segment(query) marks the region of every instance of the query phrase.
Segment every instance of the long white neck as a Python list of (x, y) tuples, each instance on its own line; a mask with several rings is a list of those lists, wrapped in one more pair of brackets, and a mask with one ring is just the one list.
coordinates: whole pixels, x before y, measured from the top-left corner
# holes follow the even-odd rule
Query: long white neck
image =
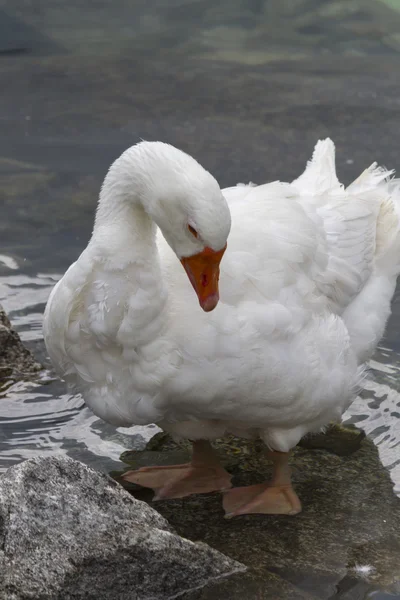
[(157, 257), (155, 241), (156, 226), (146, 212), (143, 206), (143, 188), (145, 184), (144, 178), (135, 166), (135, 155), (134, 148), (130, 148), (121, 155), (111, 166), (101, 189), (93, 233), (92, 241), (103, 254), (109, 264), (117, 262), (116, 267), (131, 263), (153, 261)]
[(142, 200), (143, 186), (147, 183), (135, 164), (137, 160), (133, 147), (126, 151), (111, 167), (105, 179), (101, 190), (92, 237), (88, 249), (95, 261), (102, 265), (102, 269), (111, 274), (121, 278), (122, 285), (129, 286), (129, 320), (131, 325), (127, 333), (130, 337), (134, 336), (137, 342), (146, 343), (156, 331), (163, 327), (162, 316), (166, 303), (167, 295), (162, 275), (155, 237), (156, 227), (152, 220), (145, 211)]

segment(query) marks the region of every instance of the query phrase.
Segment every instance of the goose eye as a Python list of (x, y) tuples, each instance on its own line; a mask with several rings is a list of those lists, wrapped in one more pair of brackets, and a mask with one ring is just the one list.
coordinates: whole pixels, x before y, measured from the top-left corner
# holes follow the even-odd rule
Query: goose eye
[(192, 226), (188, 224), (188, 229), (192, 235), (196, 238), (198, 238), (198, 233)]

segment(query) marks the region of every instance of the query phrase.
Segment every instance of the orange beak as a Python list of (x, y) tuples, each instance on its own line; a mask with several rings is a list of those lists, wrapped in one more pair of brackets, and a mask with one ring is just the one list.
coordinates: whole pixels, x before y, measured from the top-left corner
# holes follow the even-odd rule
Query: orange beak
[(221, 250), (215, 251), (208, 247), (198, 254), (188, 257), (182, 257), (181, 262), (198, 297), (200, 305), (206, 313), (211, 311), (217, 306), (219, 299), (219, 292), (218, 285), (220, 268), (219, 270), (220, 261), (226, 249), (226, 245)]

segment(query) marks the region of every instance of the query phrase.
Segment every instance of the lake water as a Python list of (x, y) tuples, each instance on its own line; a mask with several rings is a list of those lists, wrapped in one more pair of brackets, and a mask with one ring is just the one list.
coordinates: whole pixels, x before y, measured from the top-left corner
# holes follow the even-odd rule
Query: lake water
[[(400, 69), (400, 3), (396, 0), (221, 0), (149, 0), (104, 2), (0, 0), (0, 210), (0, 300), (22, 338), (42, 357), (41, 323), (45, 303), (52, 286), (85, 247), (90, 234), (98, 191), (107, 167), (121, 151), (141, 138), (169, 141), (196, 156), (225, 186), (241, 181), (291, 180), (302, 171), (317, 139), (329, 135), (336, 142), (338, 172), (345, 184), (376, 159), (389, 168), (400, 168), (400, 99), (397, 77)], [(28, 457), (46, 453), (64, 453), (105, 471), (118, 467), (120, 453), (129, 448), (141, 448), (156, 428), (114, 429), (93, 416), (78, 397), (71, 396), (62, 383), (46, 374), (42, 381), (6, 384), (0, 393), (0, 471)], [(400, 496), (400, 307), (397, 293), (385, 340), (371, 365), (371, 377), (362, 396), (350, 409), (345, 418), (364, 429), (376, 442), (383, 465), (391, 472), (394, 492)]]

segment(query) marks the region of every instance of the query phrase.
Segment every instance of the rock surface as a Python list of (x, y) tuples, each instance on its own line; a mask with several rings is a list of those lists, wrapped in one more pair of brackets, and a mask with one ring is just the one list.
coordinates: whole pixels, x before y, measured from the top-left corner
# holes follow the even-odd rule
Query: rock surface
[(32, 354), (23, 344), (17, 332), (13, 330), (10, 321), (0, 304), (0, 382), (2, 378), (17, 374), (21, 378), (34, 374), (42, 369), (41, 365), (36, 361)]
[(133, 498), (111, 479), (70, 458), (33, 458), (9, 469), (0, 479), (0, 598), (9, 600), (46, 599), (62, 600), (67, 599), (165, 600), (180, 596), (189, 590), (199, 589), (207, 583), (244, 570), (244, 566), (230, 559), (203, 543), (193, 543), (176, 535), (166, 520), (146, 504)]
[[(382, 599), (400, 600), (400, 500), (395, 496), (388, 472), (380, 464), (377, 449), (372, 442), (356, 429), (332, 427), (325, 436), (319, 435), (306, 439), (295, 449), (292, 460), (294, 484), (303, 505), (303, 511), (295, 516), (246, 515), (226, 521), (223, 517), (221, 494), (198, 495), (182, 500), (171, 500), (154, 503), (154, 507), (174, 525), (180, 534), (190, 539), (201, 540), (246, 565), (247, 572), (223, 582), (218, 586), (208, 585), (196, 594), (196, 600), (333, 600), (378, 600)], [(271, 472), (263, 443), (240, 440), (234, 437), (216, 441), (216, 446), (223, 464), (233, 475), (233, 485), (247, 485), (269, 480)], [(185, 443), (177, 446), (166, 434), (158, 434), (148, 445), (148, 451), (125, 453), (121, 458), (135, 467), (156, 464), (164, 464), (187, 461), (189, 454)], [(135, 489), (135, 496), (151, 501), (152, 493)]]

